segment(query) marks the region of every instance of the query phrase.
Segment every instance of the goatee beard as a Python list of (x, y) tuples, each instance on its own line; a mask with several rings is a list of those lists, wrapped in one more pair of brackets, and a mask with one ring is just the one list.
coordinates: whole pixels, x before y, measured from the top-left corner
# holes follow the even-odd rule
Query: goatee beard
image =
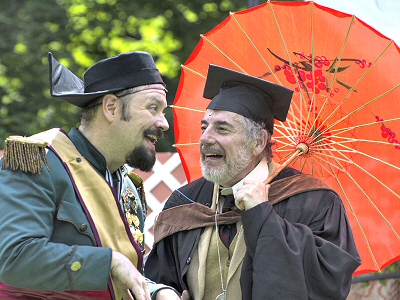
[[(152, 171), (152, 169), (156, 161), (156, 152), (155, 148), (148, 148), (142, 145), (136, 148), (128, 154), (126, 158), (126, 162), (129, 166), (133, 168), (138, 169), (144, 172), (148, 172)], [(163, 137), (164, 133), (159, 127), (154, 129), (149, 129), (144, 132), (145, 135), (153, 135), (157, 137), (157, 140)]]
[(133, 168), (138, 169), (144, 172), (150, 172), (152, 169), (156, 161), (156, 153), (155, 149), (151, 149), (147, 148), (143, 145), (141, 145), (133, 150), (132, 152), (128, 154), (126, 158), (126, 162), (129, 166)]

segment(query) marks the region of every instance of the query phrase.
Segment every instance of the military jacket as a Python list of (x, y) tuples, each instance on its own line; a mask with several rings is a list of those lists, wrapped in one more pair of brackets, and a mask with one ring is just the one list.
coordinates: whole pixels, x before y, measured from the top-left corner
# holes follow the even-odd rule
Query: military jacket
[[(5, 284), (25, 289), (45, 290), (57, 292), (64, 294), (74, 290), (85, 291), (106, 291), (109, 279), (112, 249), (108, 248), (98, 247), (93, 227), (79, 199), (69, 176), (61, 161), (51, 150), (47, 149), (46, 154), (49, 169), (43, 164), (41, 174), (35, 174), (18, 170), (1, 169), (0, 175), (0, 280)], [(135, 187), (129, 178), (127, 170), (122, 168), (123, 179), (122, 199), (129, 199), (136, 203), (135, 212), (125, 223), (131, 227), (133, 235), (142, 249), (144, 248), (143, 231), (146, 209), (144, 202), (134, 195), (138, 194)], [(105, 159), (75, 127), (68, 135), (77, 149), (100, 175), (105, 179), (107, 167)], [(121, 203), (121, 215), (125, 214), (123, 203)], [(143, 258), (142, 253), (139, 253), (140, 266)]]

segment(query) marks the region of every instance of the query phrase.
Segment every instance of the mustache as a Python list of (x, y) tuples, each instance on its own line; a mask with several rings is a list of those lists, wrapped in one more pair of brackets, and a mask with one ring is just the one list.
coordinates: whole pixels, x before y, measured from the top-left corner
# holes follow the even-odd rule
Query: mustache
[(215, 145), (203, 144), (202, 146), (201, 144), (200, 150), (201, 154), (208, 153), (212, 153), (218, 155), (225, 155), (225, 154), (224, 150)]
[(156, 128), (154, 129), (149, 129), (144, 132), (145, 135), (153, 135), (157, 137), (157, 140), (162, 138), (164, 137), (164, 133), (160, 128)]

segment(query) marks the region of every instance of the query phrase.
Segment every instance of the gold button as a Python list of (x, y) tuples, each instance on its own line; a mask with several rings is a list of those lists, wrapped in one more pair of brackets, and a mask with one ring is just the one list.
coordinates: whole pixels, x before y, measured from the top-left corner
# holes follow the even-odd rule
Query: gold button
[(79, 228), (79, 232), (83, 233), (84, 232), (87, 230), (88, 226), (87, 224), (81, 224)]
[(72, 271), (76, 271), (80, 270), (82, 266), (80, 262), (77, 261), (77, 262), (72, 263), (71, 268)]

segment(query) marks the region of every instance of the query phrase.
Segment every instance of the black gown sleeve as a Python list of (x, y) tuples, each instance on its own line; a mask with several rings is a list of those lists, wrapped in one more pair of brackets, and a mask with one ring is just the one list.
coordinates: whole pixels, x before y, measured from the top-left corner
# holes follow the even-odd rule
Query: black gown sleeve
[(287, 300), (330, 299), (345, 299), (350, 291), (352, 274), (360, 264), (360, 260), (342, 202), (338, 195), (332, 191), (320, 190), (300, 194), (283, 201), (273, 206), (267, 202), (261, 204), (247, 211), (242, 214), (244, 233), (247, 250), (242, 272), (241, 280), (243, 299), (262, 300), (274, 300), (283, 299)]

